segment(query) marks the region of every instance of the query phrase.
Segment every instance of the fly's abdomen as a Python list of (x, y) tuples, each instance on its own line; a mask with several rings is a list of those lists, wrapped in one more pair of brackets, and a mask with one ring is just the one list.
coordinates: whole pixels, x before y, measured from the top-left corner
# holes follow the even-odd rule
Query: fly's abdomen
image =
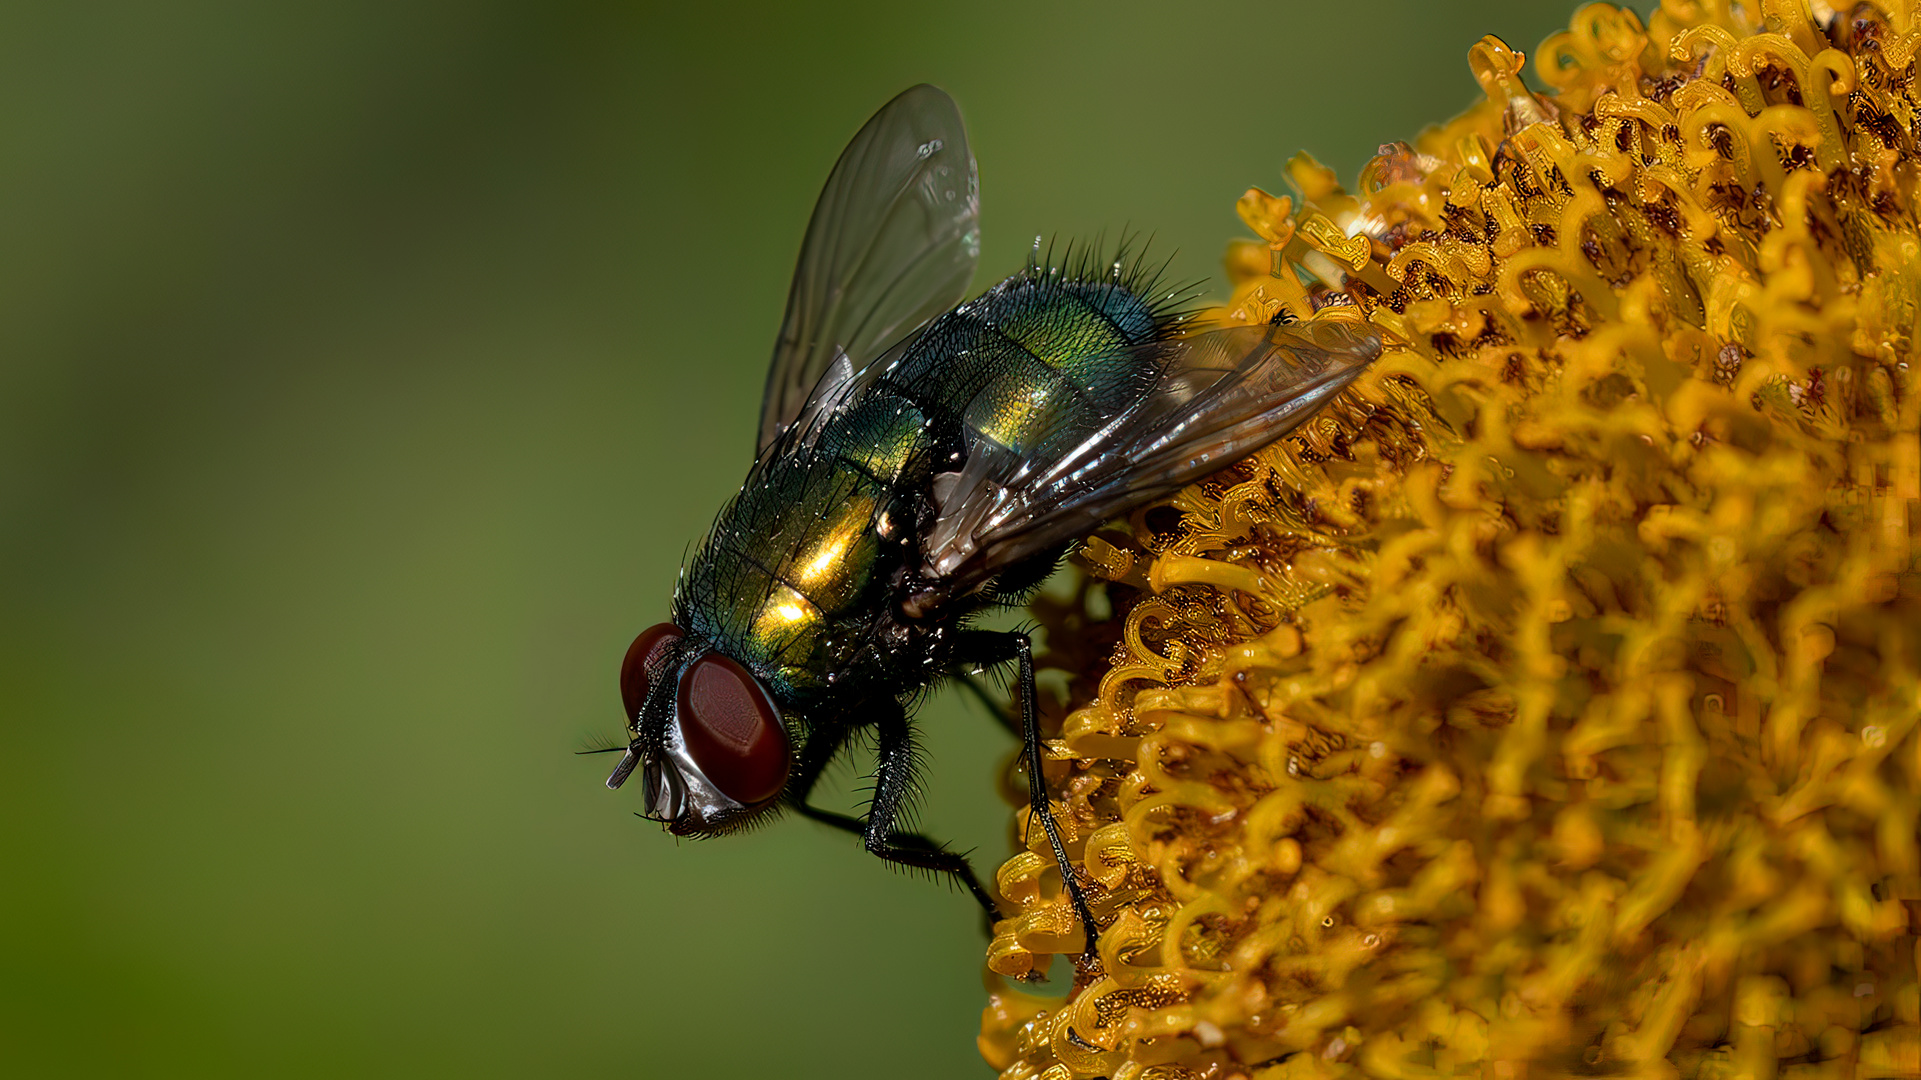
[(927, 411), (959, 425), (968, 444), (984, 441), (1018, 454), (1034, 451), (1043, 440), (1053, 445), (1086, 436), (1137, 398), (1151, 384), (1152, 374), (1125, 350), (1157, 339), (1168, 320), (1150, 304), (1119, 283), (1066, 280), (1048, 273), (1018, 275), (932, 324), (883, 382), (918, 400)]

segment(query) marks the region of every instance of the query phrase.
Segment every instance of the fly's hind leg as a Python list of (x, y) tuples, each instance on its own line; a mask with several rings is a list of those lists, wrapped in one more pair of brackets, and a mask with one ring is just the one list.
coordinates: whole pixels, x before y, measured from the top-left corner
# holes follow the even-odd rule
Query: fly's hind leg
[(1039, 728), (1039, 709), (1030, 638), (1023, 632), (968, 631), (961, 643), (961, 651), (974, 661), (993, 663), (1015, 660), (1018, 664), (1017, 690), (1023, 748), (1032, 812), (1040, 819), (1073, 907), (1084, 931), (1083, 965), (1091, 965), (1095, 959), (1099, 929), (1093, 917), (1074, 866), (1068, 856), (1046, 789)]

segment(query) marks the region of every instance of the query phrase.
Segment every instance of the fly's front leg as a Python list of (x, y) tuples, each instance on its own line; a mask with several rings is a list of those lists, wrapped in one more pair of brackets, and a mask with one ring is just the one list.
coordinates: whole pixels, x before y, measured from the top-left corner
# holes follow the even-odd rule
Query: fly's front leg
[(968, 631), (961, 644), (962, 652), (984, 662), (1016, 661), (1018, 665), (1017, 690), (1024, 758), (1028, 777), (1031, 812), (1040, 818), (1072, 905), (1083, 927), (1085, 940), (1082, 962), (1092, 962), (1095, 955), (1099, 929), (1092, 915), (1073, 864), (1069, 858), (1046, 789), (1039, 721), (1038, 697), (1029, 636), (1020, 632)]
[(948, 874), (964, 885), (984, 909), (990, 921), (1000, 919), (998, 906), (976, 877), (967, 859), (920, 833), (894, 831), (894, 827), (915, 791), (915, 749), (911, 727), (898, 704), (890, 702), (877, 724), (878, 740), (876, 781), (870, 808), (862, 833), (867, 851), (887, 862)]
[[(990, 925), (1001, 916), (997, 906), (979, 882), (964, 857), (946, 851), (944, 846), (920, 833), (893, 833), (892, 828), (913, 789), (911, 732), (897, 704), (888, 703), (889, 714), (880, 725), (880, 765), (872, 809), (867, 820), (813, 806), (810, 795), (853, 731), (850, 727), (816, 728), (804, 747), (784, 799), (799, 815), (861, 837), (869, 851), (888, 861), (951, 874), (967, 887), (986, 912)], [(886, 840), (876, 846), (876, 821), (882, 822), (878, 834)], [(889, 735), (893, 725), (898, 725), (903, 735)], [(889, 742), (896, 746), (890, 766)]]
[(783, 799), (802, 816), (857, 835), (864, 830), (858, 818), (812, 806), (810, 799), (826, 769), (842, 750), (851, 732), (849, 727), (820, 725), (810, 731)]

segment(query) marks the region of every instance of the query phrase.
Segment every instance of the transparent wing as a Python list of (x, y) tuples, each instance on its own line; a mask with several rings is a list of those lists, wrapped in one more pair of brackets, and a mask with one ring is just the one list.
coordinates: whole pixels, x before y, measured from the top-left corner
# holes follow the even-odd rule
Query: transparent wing
[(979, 258), (977, 175), (957, 106), (942, 90), (921, 84), (898, 95), (870, 119), (842, 153), (823, 190), (807, 230), (766, 385), (757, 449), (762, 452), (796, 419), (809, 394), (840, 357), (857, 370), (897, 339), (961, 301)]
[(1087, 435), (1019, 456), (987, 442), (973, 448), (961, 470), (936, 478), (939, 517), (928, 539), (924, 569), (955, 594), (966, 592), (1021, 560), (1087, 534), (1103, 522), (1176, 490), (1284, 436), (1342, 389), (1382, 353), (1383, 340), (1369, 324), (1320, 320), (1216, 330), (1128, 350), (1155, 372), (1149, 389), (1128, 408)]

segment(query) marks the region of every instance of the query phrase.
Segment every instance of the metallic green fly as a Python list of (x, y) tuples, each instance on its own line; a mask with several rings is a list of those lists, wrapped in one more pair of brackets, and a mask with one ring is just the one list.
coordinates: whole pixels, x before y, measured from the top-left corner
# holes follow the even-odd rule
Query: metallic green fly
[[(1099, 931), (1047, 806), (1029, 637), (970, 626), (982, 611), (1022, 601), (1076, 540), (1109, 519), (1174, 491), (1280, 438), (1353, 379), (1383, 348), (1369, 330), (1332, 322), (1276, 323), (1194, 332), (1138, 264), (1052, 266), (1040, 260), (963, 304), (979, 256), (978, 180), (957, 106), (944, 92), (923, 84), (891, 100), (853, 138), (830, 175), (807, 230), (768, 377), (756, 453), (745, 481), (683, 569), (668, 620), (639, 634), (627, 653), (620, 678), (629, 742), (607, 785), (617, 788), (639, 768), (646, 814), (682, 837), (725, 834), (783, 808), (858, 835), (880, 859), (953, 876), (994, 916), (998, 908), (965, 859), (926, 836), (897, 827), (916, 784), (916, 740), (909, 707), (937, 682), (983, 665), (1017, 664), (1016, 701), (1031, 794), (1092, 950)], [(860, 731), (878, 747), (869, 812), (861, 819), (812, 806), (817, 780)]]

